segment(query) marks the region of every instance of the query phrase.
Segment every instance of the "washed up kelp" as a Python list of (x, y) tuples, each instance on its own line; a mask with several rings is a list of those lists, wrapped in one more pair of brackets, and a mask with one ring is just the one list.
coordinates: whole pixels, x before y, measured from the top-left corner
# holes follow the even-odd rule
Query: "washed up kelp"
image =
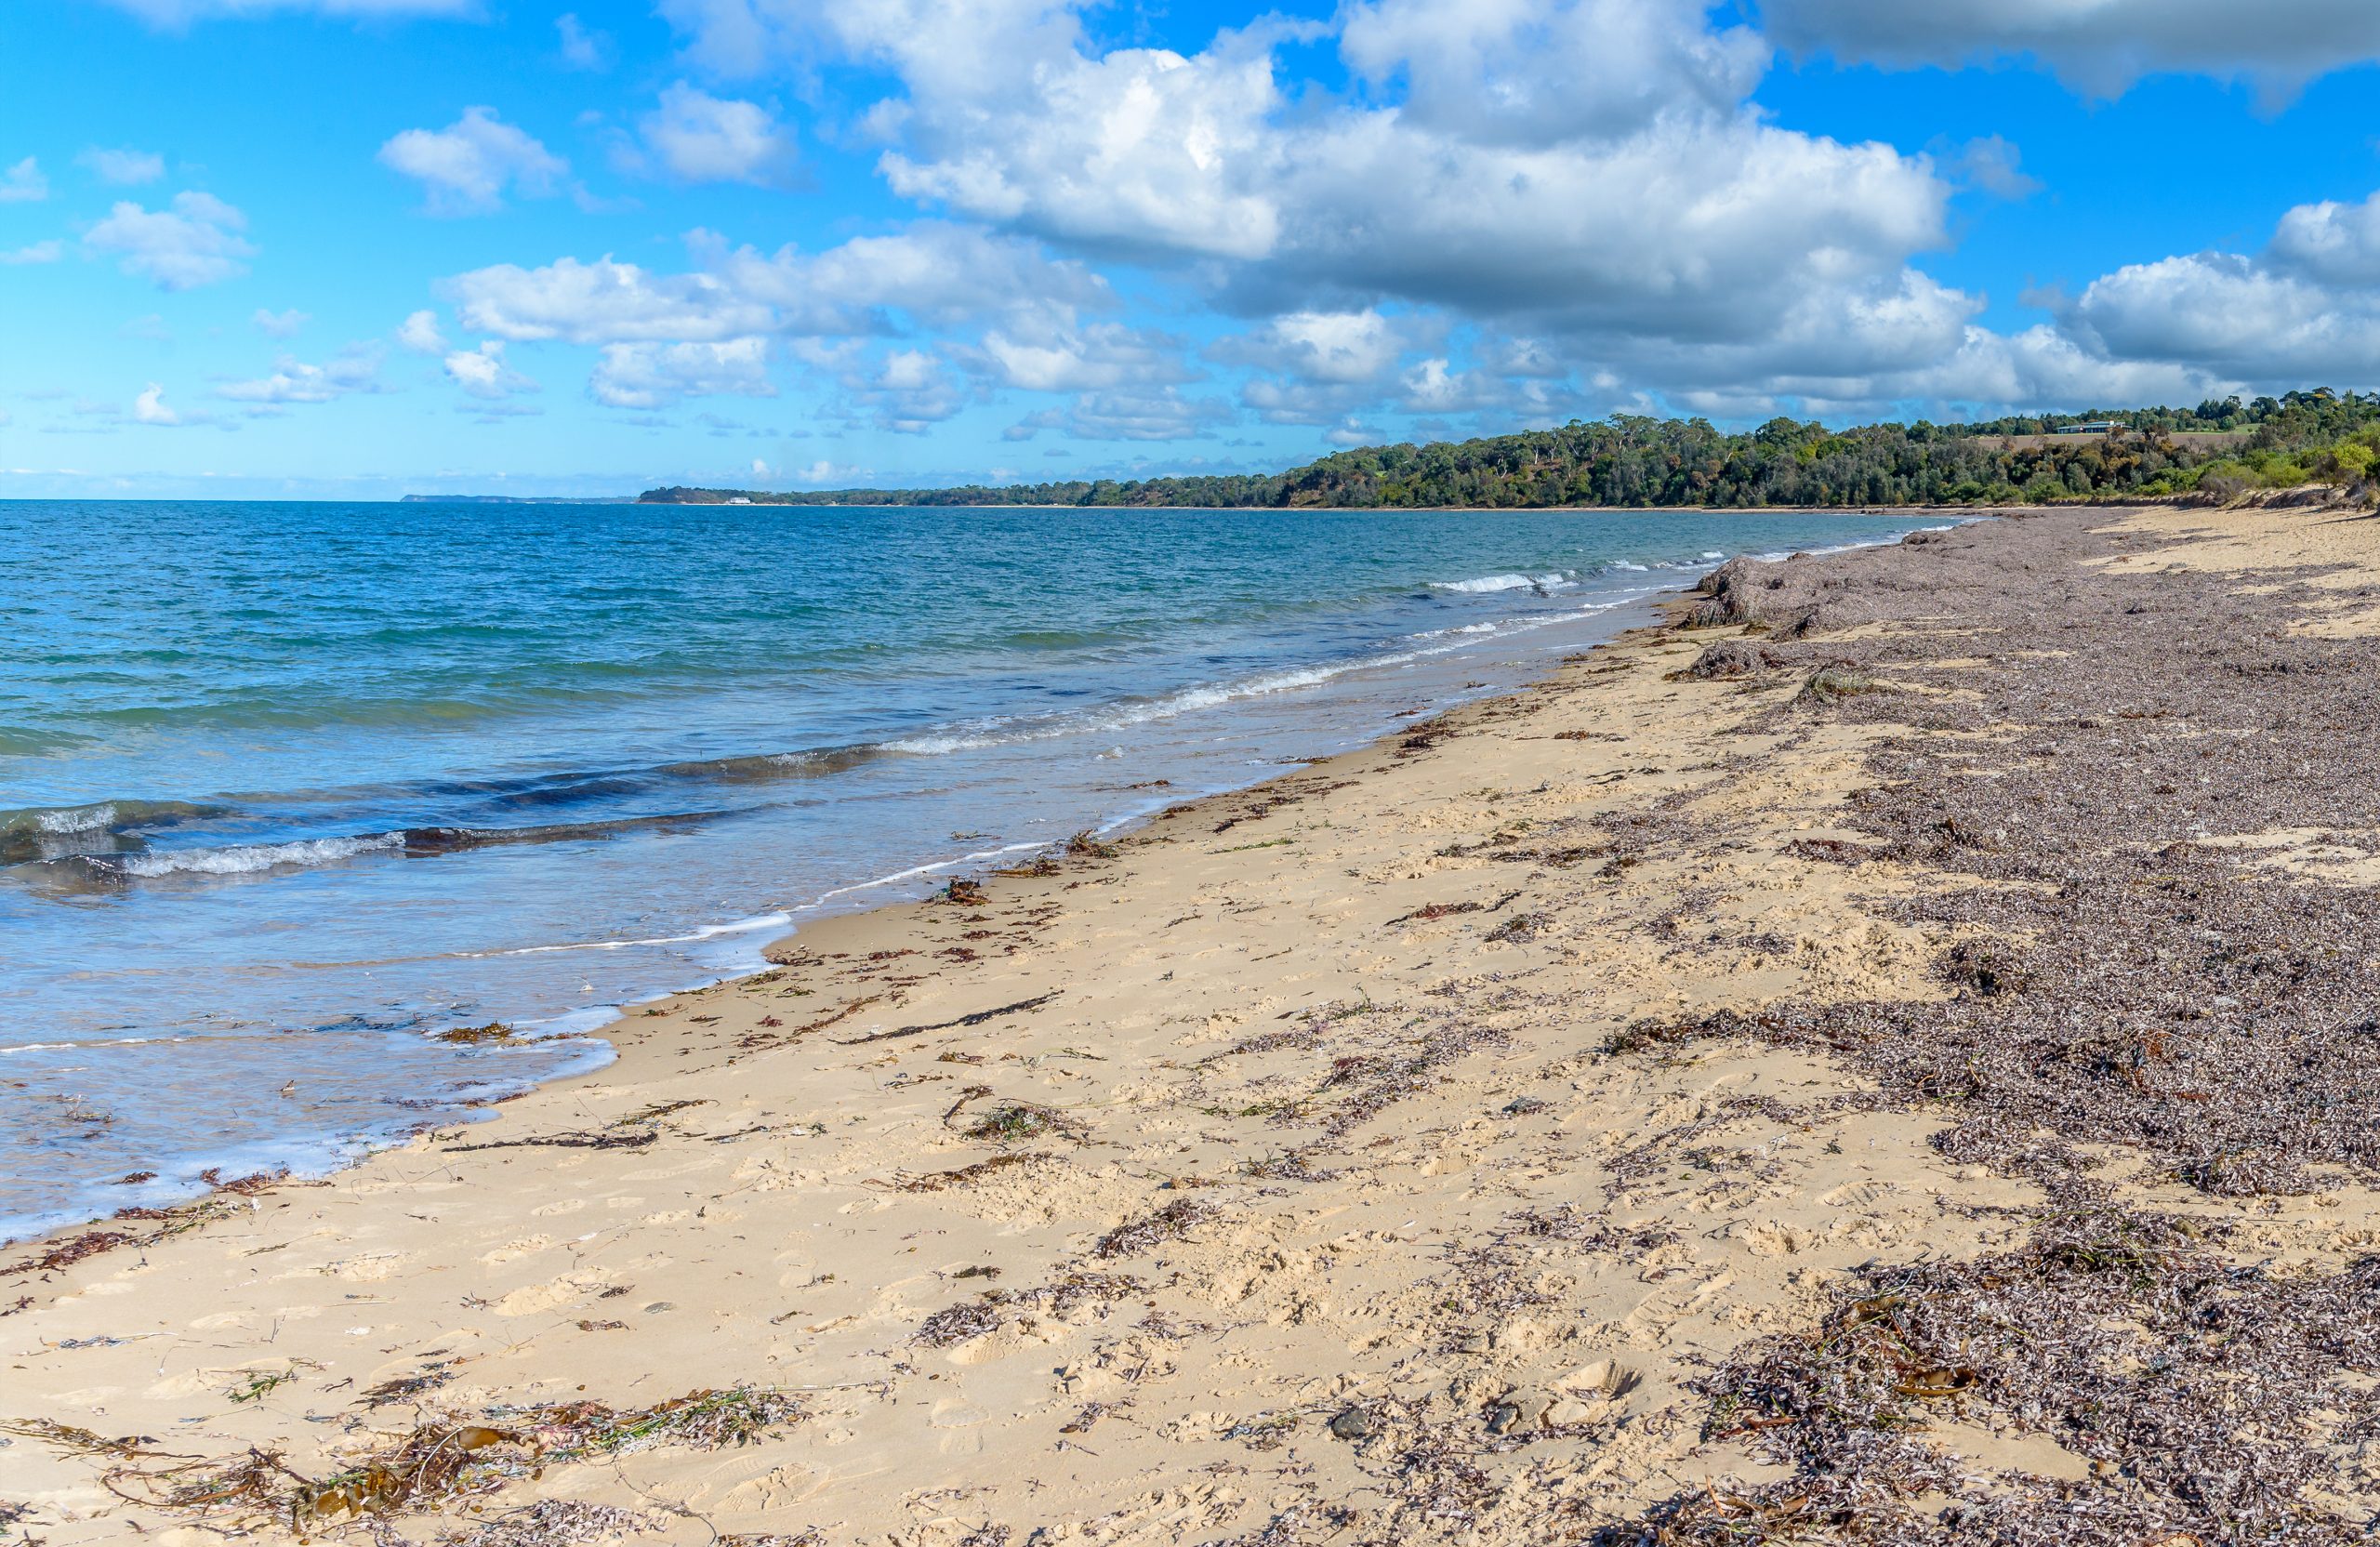
[(230, 1460), (174, 1455), (135, 1440), (108, 1440), (84, 1431), (36, 1421), (0, 1421), (0, 1432), (24, 1435), (102, 1463), (101, 1483), (119, 1498), (148, 1508), (221, 1521), (279, 1517), (298, 1529), (430, 1509), (459, 1498), (483, 1495), (543, 1469), (657, 1447), (708, 1449), (748, 1444), (802, 1420), (803, 1408), (788, 1395), (760, 1387), (697, 1391), (649, 1408), (620, 1410), (592, 1400), (490, 1408), (475, 1416), (438, 1416), (388, 1438), (328, 1476), (307, 1476), (276, 1450), (257, 1448)]

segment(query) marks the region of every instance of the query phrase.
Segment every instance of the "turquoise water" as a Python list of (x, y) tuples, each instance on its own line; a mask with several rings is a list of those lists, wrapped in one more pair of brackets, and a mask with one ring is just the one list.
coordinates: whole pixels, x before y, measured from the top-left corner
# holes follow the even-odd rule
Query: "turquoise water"
[[(1644, 615), (1645, 600), (1726, 555), (1890, 539), (1915, 522), (1809, 514), (1146, 512), (626, 507), (16, 502), (0, 511), (0, 1234), (188, 1194), (201, 1170), (317, 1166), (505, 1089), (605, 1056), (583, 1033), (634, 1001), (738, 970), (804, 916), (920, 892), (953, 868), (976, 867), (1378, 735), (1402, 712), (1510, 686)], [(424, 1033), (499, 1018), (554, 1036), (530, 1051), (461, 1051)]]

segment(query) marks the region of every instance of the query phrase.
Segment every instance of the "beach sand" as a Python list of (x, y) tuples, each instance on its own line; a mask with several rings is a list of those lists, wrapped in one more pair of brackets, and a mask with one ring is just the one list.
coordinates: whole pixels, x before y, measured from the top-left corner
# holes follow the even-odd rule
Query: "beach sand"
[(1646, 629), (1570, 660), (1528, 692), (1408, 723), (1404, 735), (932, 902), (824, 921), (774, 948), (774, 971), (639, 1011), (613, 1031), (619, 1062), (318, 1181), (261, 1186), (15, 1248), (0, 1288), (0, 1517), (43, 1542), (212, 1541), (230, 1529), (386, 1541), (1005, 1544), (1834, 1540), (2099, 1541), (2339, 1540), (2380, 1499), (2363, 1466), (2380, 1341), (2358, 1263), (2379, 1244), (2380, 1091), (2355, 1085), (2380, 983), (2380, 749), (2365, 749), (2380, 613), (2380, 523), (2318, 510), (2058, 512), (1926, 535), (1904, 547), (1738, 570), (1698, 628)]

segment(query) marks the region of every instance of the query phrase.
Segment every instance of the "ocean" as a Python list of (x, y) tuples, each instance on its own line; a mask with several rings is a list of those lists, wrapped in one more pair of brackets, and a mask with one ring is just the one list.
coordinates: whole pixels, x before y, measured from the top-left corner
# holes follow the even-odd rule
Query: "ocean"
[[(630, 1004), (759, 966), (760, 947), (826, 912), (890, 901), (1377, 737), (1408, 715), (1519, 685), (1567, 653), (1649, 617), (1648, 601), (1728, 556), (1893, 540), (1922, 520), (1783, 512), (1263, 512), (390, 504), (0, 502), (0, 1238), (191, 1196), (214, 1177), (324, 1167), (532, 1082), (601, 1065), (610, 1053), (593, 1031)], [(500, 1019), (537, 1040), (525, 1047), (457, 1046), (431, 1034)]]

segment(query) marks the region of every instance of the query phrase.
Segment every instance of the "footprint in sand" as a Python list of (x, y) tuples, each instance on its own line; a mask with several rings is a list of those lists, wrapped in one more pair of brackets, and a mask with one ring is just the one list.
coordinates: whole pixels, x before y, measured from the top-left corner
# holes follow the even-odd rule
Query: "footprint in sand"
[(551, 1248), (554, 1243), (550, 1236), (540, 1235), (516, 1239), (485, 1252), (478, 1259), (483, 1266), (496, 1267), (535, 1255)]

